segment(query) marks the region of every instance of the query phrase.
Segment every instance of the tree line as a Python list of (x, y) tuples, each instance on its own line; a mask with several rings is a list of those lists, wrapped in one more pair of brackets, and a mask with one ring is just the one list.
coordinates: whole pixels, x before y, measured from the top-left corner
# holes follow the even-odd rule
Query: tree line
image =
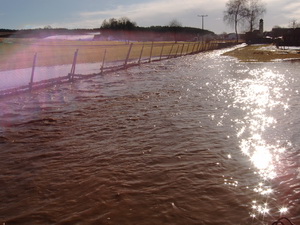
[(214, 33), (210, 31), (192, 27), (183, 27), (180, 22), (175, 19), (170, 21), (169, 25), (161, 26), (139, 27), (137, 24), (126, 17), (123, 17), (119, 19), (112, 18), (104, 20), (100, 28), (101, 34), (103, 38), (108, 37), (113, 37), (121, 39), (125, 39), (147, 40), (156, 39), (160, 38), (164, 40), (174, 40), (175, 42), (179, 41), (188, 40), (193, 40), (197, 37), (210, 34), (214, 36)]
[(158, 26), (142, 27), (137, 26), (137, 23), (132, 21), (128, 18), (127, 17), (123, 17), (119, 19), (114, 18), (106, 19), (102, 22), (102, 24), (100, 28), (102, 30), (115, 30), (134, 31), (144, 31), (165, 32), (178, 32), (199, 33), (205, 33), (209, 32), (212, 33), (212, 32), (198, 28), (188, 27), (183, 27), (180, 22), (174, 19), (175, 20), (170, 21), (169, 25), (162, 26)]

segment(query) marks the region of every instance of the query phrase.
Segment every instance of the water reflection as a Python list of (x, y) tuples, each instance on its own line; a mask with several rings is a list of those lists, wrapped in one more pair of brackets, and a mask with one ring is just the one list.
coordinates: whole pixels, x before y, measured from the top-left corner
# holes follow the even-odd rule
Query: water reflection
[(270, 203), (270, 198), (274, 193), (273, 188), (269, 185), (269, 181), (277, 177), (278, 166), (280, 166), (280, 160), (286, 149), (281, 142), (286, 142), (286, 140), (277, 140), (276, 135), (278, 112), (282, 117), (289, 106), (289, 99), (285, 99), (283, 93), (286, 89), (288, 84), (283, 74), (267, 68), (257, 69), (251, 69), (249, 68), (247, 72), (248, 76), (244, 80), (231, 80), (232, 88), (235, 93), (235, 100), (232, 107), (243, 111), (242, 116), (234, 121), (238, 128), (237, 133), (239, 140), (241, 152), (248, 157), (253, 167), (254, 173), (258, 175), (261, 181), (253, 189), (254, 193), (257, 193), (258, 197), (252, 201), (250, 212), (250, 217), (255, 218), (269, 214), (280, 213), (281, 215), (288, 212), (287, 206), (278, 206), (275, 210)]
[(0, 130), (0, 144), (2, 149), (0, 157), (1, 211), (0, 224), (17, 223), (22, 220), (30, 224), (62, 223), (67, 224), (171, 224), (263, 224), (288, 215), (294, 220), (299, 214), (299, 178), (297, 172), (299, 153), (292, 146), (299, 146), (299, 99), (299, 95), (298, 67), (290, 74), (285, 72), (284, 68), (294, 69), (289, 65), (281, 64), (280, 72), (276, 70), (274, 64), (265, 64), (268, 68), (262, 68), (262, 64), (242, 64), (205, 57), (200, 62), (194, 59), (199, 56), (191, 56), (184, 59), (176, 59), (152, 65), (147, 64), (124, 71), (34, 92), (19, 99), (1, 103), (3, 131)]

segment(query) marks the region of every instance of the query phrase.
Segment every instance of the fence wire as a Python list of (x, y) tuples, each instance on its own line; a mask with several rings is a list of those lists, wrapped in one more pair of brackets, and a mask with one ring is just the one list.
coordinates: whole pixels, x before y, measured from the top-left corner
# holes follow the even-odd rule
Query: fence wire
[(37, 88), (41, 88), (64, 82), (68, 82), (118, 70), (124, 69), (144, 63), (155, 61), (168, 59), (226, 47), (232, 46), (235, 43), (229, 43), (225, 44), (211, 41), (212, 42), (148, 42), (142, 43), (138, 42), (130, 43), (121, 43), (105, 45), (75, 44), (60, 44), (56, 42), (55, 44), (41, 43), (32, 45), (28, 44), (19, 45), (13, 61), (10, 57), (3, 63), (4, 71), (0, 71), (0, 77), (1, 81), (0, 90), (0, 97), (30, 91)]

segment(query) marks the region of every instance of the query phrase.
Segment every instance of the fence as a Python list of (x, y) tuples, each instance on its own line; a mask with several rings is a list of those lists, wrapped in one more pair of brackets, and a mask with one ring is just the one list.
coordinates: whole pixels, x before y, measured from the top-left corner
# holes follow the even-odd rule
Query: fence
[[(26, 69), (26, 71), (30, 77), (28, 77), (28, 81), (24, 81), (16, 87), (5, 88), (4, 90), (0, 90), (0, 97), (31, 91), (34, 89), (50, 86), (61, 83), (74, 81), (78, 79), (82, 79), (128, 68), (128, 67), (135, 66), (145, 63), (173, 58), (226, 47), (233, 45), (234, 43), (202, 42), (189, 42), (167, 43), (151, 42), (153, 43), (136, 43), (112, 45), (68, 45), (68, 52), (71, 47), (73, 50), (73, 55), (71, 60), (70, 53), (68, 57), (64, 56), (63, 45), (58, 46), (62, 52), (60, 54), (55, 53), (56, 60), (63, 61), (64, 65), (61, 68), (58, 77), (51, 77), (48, 71), (41, 72), (41, 68), (51, 68), (44, 65), (56, 65), (57, 61), (48, 55), (38, 63), (39, 59), (39, 53), (34, 54), (31, 68)], [(47, 50), (42, 48), (41, 55)], [(58, 45), (50, 46), (50, 48), (54, 48)], [(68, 66), (70, 72), (66, 72)], [(65, 62), (69, 60), (69, 64)], [(79, 72), (78, 68), (81, 67)], [(61, 76), (62, 73), (66, 74)], [(54, 62), (48, 62), (52, 60)], [(76, 48), (75, 53), (74, 48)]]

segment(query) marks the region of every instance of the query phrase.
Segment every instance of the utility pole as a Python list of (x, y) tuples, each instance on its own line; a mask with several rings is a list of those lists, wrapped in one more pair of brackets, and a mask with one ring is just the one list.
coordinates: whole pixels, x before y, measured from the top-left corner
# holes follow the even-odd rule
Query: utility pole
[(209, 15), (198, 15), (198, 17), (202, 17), (202, 31), (204, 28), (204, 17), (207, 17)]

